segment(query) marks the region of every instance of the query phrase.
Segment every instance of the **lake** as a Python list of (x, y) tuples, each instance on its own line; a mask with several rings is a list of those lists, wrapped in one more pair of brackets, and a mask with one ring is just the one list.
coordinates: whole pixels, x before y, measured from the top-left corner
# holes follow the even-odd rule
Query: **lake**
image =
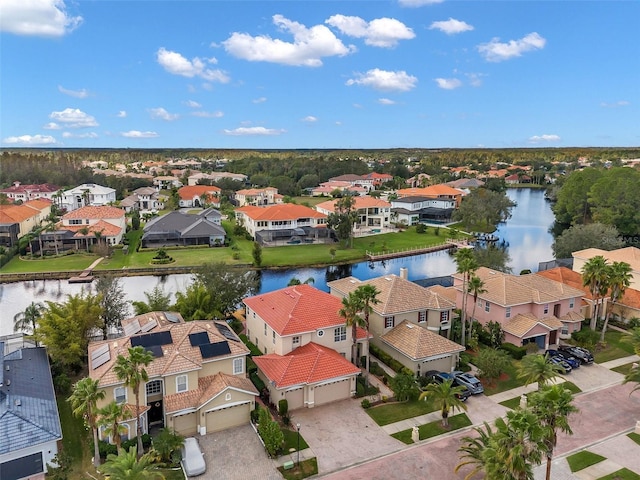
[[(509, 189), (506, 194), (517, 203), (510, 220), (499, 226), (496, 234), (508, 244), (508, 250), (511, 260), (508, 264), (516, 275), (523, 269), (537, 271), (539, 262), (554, 259), (551, 247), (553, 240), (548, 228), (553, 224), (554, 218), (549, 202), (544, 199), (544, 190), (524, 189)], [(310, 278), (314, 279), (314, 287), (327, 291), (326, 282), (350, 275), (363, 280), (389, 274), (399, 274), (401, 267), (408, 268), (408, 279), (415, 280), (449, 275), (455, 272), (456, 267), (452, 256), (446, 251), (372, 263), (364, 262), (352, 265), (282, 270), (266, 270), (261, 272), (261, 293), (285, 287), (293, 277), (303, 282)], [(67, 280), (49, 280), (24, 282), (0, 285), (0, 335), (13, 334), (13, 317), (24, 310), (32, 301), (40, 302), (49, 301), (63, 302), (68, 294), (76, 294), (92, 285), (69, 284)], [(165, 291), (172, 294), (185, 289), (191, 280), (191, 274), (177, 275), (129, 277), (120, 278), (129, 301), (145, 301), (144, 292), (149, 292), (157, 285), (161, 285)]]

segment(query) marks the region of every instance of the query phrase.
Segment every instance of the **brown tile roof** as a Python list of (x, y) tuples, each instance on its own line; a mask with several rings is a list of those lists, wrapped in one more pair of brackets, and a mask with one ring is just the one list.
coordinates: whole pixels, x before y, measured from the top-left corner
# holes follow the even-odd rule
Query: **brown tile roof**
[[(123, 416), (120, 422), (126, 422), (137, 418), (136, 412), (136, 408), (135, 404), (124, 403), (123, 406)], [(151, 408), (147, 405), (140, 405), (139, 410), (140, 414), (147, 412)], [(100, 417), (98, 415), (98, 420)]]
[(300, 347), (285, 355), (269, 354), (253, 358), (256, 364), (269, 380), (275, 382), (276, 388), (281, 388), (294, 385), (313, 384), (345, 376), (356, 375), (361, 371), (338, 353), (330, 348), (319, 345), (312, 342)]
[(548, 279), (562, 283), (571, 287), (582, 291), (583, 292), (582, 296), (589, 299), (593, 299), (588, 287), (583, 285), (582, 277), (581, 274), (565, 267), (557, 267), (552, 269), (537, 272), (536, 274), (544, 277)]
[[(135, 330), (148, 324), (155, 321), (157, 326), (153, 327), (150, 327), (148, 331), (151, 332), (159, 330), (163, 327), (169, 326), (176, 323), (186, 323), (180, 313), (176, 312), (164, 312), (154, 311), (124, 319), (121, 323), (126, 332), (129, 325), (132, 325), (132, 330)], [(169, 318), (177, 320), (172, 322)]]
[(21, 185), (23, 184), (16, 185), (0, 190), (0, 192), (5, 193), (54, 193), (61, 189), (59, 186), (47, 183), (42, 184), (35, 184)]
[(381, 292), (377, 297), (379, 303), (372, 306), (373, 311), (383, 316), (428, 309), (433, 310), (448, 310), (454, 308), (456, 303), (430, 289), (422, 287), (413, 282), (404, 279), (393, 274), (362, 281), (354, 277), (348, 277), (327, 283), (329, 287), (338, 291), (345, 296), (362, 285), (371, 285)]
[(587, 260), (596, 256), (602, 256), (610, 262), (626, 262), (631, 266), (633, 271), (640, 272), (640, 249), (636, 247), (626, 247), (615, 250), (607, 251), (595, 248), (591, 248), (571, 253), (573, 257)]
[(627, 288), (623, 296), (616, 304), (623, 305), (635, 309), (640, 309), (640, 291), (633, 289)]
[(399, 197), (412, 196), (424, 196), (428, 197), (451, 196), (455, 197), (462, 196), (463, 192), (457, 189), (444, 184), (438, 184), (422, 188), (414, 187), (416, 188), (401, 189), (396, 192)]
[(561, 322), (562, 321), (569, 322), (580, 322), (584, 321), (584, 316), (574, 311), (571, 311), (566, 314), (560, 317)]
[(255, 221), (258, 220), (266, 221), (289, 220), (303, 218), (326, 218), (327, 216), (309, 207), (303, 205), (291, 204), (279, 204), (264, 207), (254, 206), (246, 206), (238, 208), (235, 210), (246, 215)]
[[(368, 196), (358, 196), (354, 198), (354, 208), (357, 209), (371, 208), (375, 207), (386, 208), (390, 208), (391, 204), (388, 202), (383, 200)], [(316, 209), (320, 208), (329, 211), (335, 212), (335, 205), (338, 201), (337, 199), (323, 202), (316, 205)]]
[(544, 319), (538, 319), (531, 313), (526, 313), (524, 314), (518, 314), (503, 325), (503, 330), (507, 333), (509, 333), (519, 338), (523, 338), (527, 333), (537, 325), (541, 325), (551, 331), (562, 327), (562, 322), (553, 316), (542, 318)]
[(70, 219), (95, 219), (116, 218), (120, 218), (125, 216), (124, 210), (115, 207), (107, 206), (85, 206), (67, 213), (63, 216), (63, 220)]
[(445, 287), (441, 285), (434, 285), (426, 289), (432, 291), (438, 295), (447, 299), (455, 305), (457, 300), (457, 290), (453, 287)]
[(220, 372), (214, 375), (198, 378), (198, 388), (175, 394), (165, 396), (164, 401), (166, 414), (188, 409), (198, 409), (211, 400), (229, 388), (243, 391), (249, 394), (258, 395), (259, 393), (251, 381), (247, 377), (229, 375)]
[[(172, 343), (162, 346), (163, 356), (155, 358), (146, 369), (150, 378), (176, 374), (201, 369), (204, 363), (248, 354), (249, 350), (240, 340), (236, 341), (228, 340), (219, 332), (214, 321), (199, 320), (183, 323), (170, 324), (153, 330), (153, 333), (164, 331), (171, 332)], [(117, 377), (113, 369), (118, 355), (128, 355), (128, 350), (131, 346), (131, 337), (146, 334), (142, 332), (133, 335), (122, 337), (117, 339), (90, 343), (88, 348), (89, 360), (89, 374), (91, 378), (99, 380), (100, 386), (115, 385), (122, 383)], [(224, 342), (228, 344), (231, 353), (209, 359), (203, 359), (199, 347), (190, 346), (189, 333), (207, 332), (210, 343)], [(109, 360), (98, 368), (93, 368), (92, 352), (105, 345), (109, 347)]]
[(382, 341), (396, 349), (406, 356), (413, 360), (420, 360), (442, 355), (453, 354), (464, 351), (464, 347), (436, 333), (430, 331), (423, 327), (404, 320), (398, 325), (381, 337)]

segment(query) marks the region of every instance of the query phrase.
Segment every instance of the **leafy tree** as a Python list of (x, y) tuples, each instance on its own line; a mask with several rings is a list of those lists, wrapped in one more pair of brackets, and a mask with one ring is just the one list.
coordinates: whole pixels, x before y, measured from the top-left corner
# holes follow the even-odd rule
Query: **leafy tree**
[(362, 300), (354, 292), (350, 292), (347, 297), (342, 297), (342, 308), (337, 312), (341, 317), (345, 319), (346, 326), (352, 328), (352, 338), (351, 361), (354, 365), (359, 366), (359, 359), (357, 353), (357, 327), (363, 328), (365, 325), (364, 321), (359, 315), (359, 313), (364, 307)]
[(491, 348), (482, 348), (479, 352), (475, 359), (475, 363), (479, 371), (481, 377), (486, 378), (490, 383), (497, 378), (508, 368), (511, 363), (511, 361), (507, 353), (502, 350)]
[(351, 195), (346, 195), (335, 201), (334, 213), (329, 214), (327, 221), (328, 227), (334, 229), (337, 237), (345, 246), (350, 246), (350, 241), (352, 240), (353, 230), (353, 226), (356, 220), (357, 213), (355, 209), (355, 198)]
[(170, 309), (171, 299), (171, 295), (165, 292), (161, 286), (157, 285), (149, 292), (143, 292), (148, 302), (132, 302), (134, 309), (135, 315), (139, 315), (153, 311), (166, 311)]
[(143, 448), (142, 441), (142, 428), (139, 395), (140, 397), (140, 388), (143, 383), (148, 381), (148, 375), (146, 368), (153, 360), (153, 354), (141, 346), (137, 346), (128, 349), (128, 358), (122, 355), (118, 355), (114, 367), (114, 371), (119, 380), (123, 381), (125, 385), (129, 387), (133, 390), (135, 398), (138, 450), (139, 454), (142, 455)]
[(254, 265), (257, 267), (260, 267), (262, 263), (262, 249), (261, 245), (257, 242), (254, 242), (253, 247), (252, 253)]
[(184, 437), (167, 428), (162, 428), (158, 434), (153, 438), (152, 443), (153, 450), (156, 452), (161, 462), (165, 464), (170, 464), (175, 453), (180, 450), (184, 443)]
[(511, 269), (508, 265), (511, 260), (507, 248), (501, 245), (489, 244), (483, 246), (477, 245), (473, 250), (473, 255), (478, 265), (479, 266), (483, 266), (498, 271), (506, 273), (511, 273)]
[(318, 186), (320, 184), (320, 180), (317, 174), (305, 174), (297, 181), (298, 187), (302, 190)]
[(180, 197), (179, 196), (178, 190), (176, 187), (172, 187), (171, 190), (167, 204), (167, 207), (172, 210), (178, 210), (179, 208)]
[[(37, 338), (37, 334), (38, 322), (42, 315), (45, 307), (41, 302), (31, 302), (23, 312), (20, 312), (14, 316), (14, 332), (25, 332), (30, 333)], [(36, 346), (38, 346), (38, 342), (36, 340)]]
[(367, 350), (366, 357), (366, 369), (365, 382), (368, 386), (369, 365), (370, 363), (369, 346), (370, 314), (372, 311), (372, 306), (381, 302), (376, 298), (381, 292), (374, 286), (369, 284), (358, 286), (354, 293), (359, 300), (362, 306), (362, 312), (364, 316), (364, 321), (366, 333)]
[(593, 298), (593, 303), (592, 316), (590, 326), (591, 330), (595, 330), (597, 320), (599, 319), (599, 303), (609, 289), (608, 278), (609, 268), (606, 260), (603, 256), (599, 255), (591, 258), (582, 266), (582, 272), (583, 286), (588, 286), (590, 292)]
[(68, 399), (73, 410), (73, 415), (84, 418), (85, 424), (92, 430), (94, 445), (94, 456), (93, 460), (96, 467), (100, 465), (100, 458), (97, 425), (97, 402), (105, 398), (105, 392), (99, 388), (99, 380), (94, 380), (89, 377), (85, 377), (74, 384), (73, 388), (73, 392)]
[(456, 272), (463, 275), (463, 284), (462, 288), (463, 294), (461, 317), (462, 326), (461, 337), (461, 344), (466, 347), (466, 316), (468, 295), (469, 287), (468, 287), (470, 279), (474, 272), (478, 269), (478, 265), (474, 257), (471, 249), (465, 248), (460, 248), (455, 255), (455, 260), (457, 267)]
[(450, 411), (461, 410), (466, 410), (467, 408), (463, 401), (457, 396), (463, 392), (464, 387), (458, 386), (453, 386), (453, 380), (447, 380), (441, 383), (430, 383), (420, 395), (419, 400), (431, 400), (441, 412), (442, 418), (442, 427), (449, 428), (448, 419)]
[(500, 323), (495, 321), (490, 321), (483, 327), (487, 335), (489, 345), (493, 348), (499, 348), (502, 344), (504, 340), (504, 332)]
[(591, 223), (589, 224), (576, 224), (565, 230), (560, 235), (556, 237), (552, 247), (555, 258), (571, 258), (571, 253), (589, 248), (596, 248), (608, 251), (624, 247), (624, 242), (619, 237), (619, 233), (615, 226), (598, 223)]
[(209, 319), (213, 318), (211, 295), (206, 287), (200, 281), (196, 281), (187, 286), (186, 292), (176, 292), (176, 301), (175, 308), (182, 316), (186, 320)]
[(413, 375), (408, 373), (400, 372), (395, 375), (389, 382), (389, 386), (394, 393), (395, 398), (400, 402), (414, 399), (419, 397), (420, 392), (419, 387)]
[(109, 454), (105, 463), (99, 467), (100, 473), (113, 480), (164, 480), (164, 475), (158, 471), (159, 466), (152, 464), (153, 460), (151, 456), (147, 454), (143, 455), (139, 454), (136, 446), (131, 446), (128, 451), (121, 449), (117, 455)]
[(244, 297), (257, 291), (258, 287), (258, 282), (255, 273), (246, 269), (234, 267), (232, 268), (225, 264), (220, 262), (218, 263), (206, 263), (196, 272), (195, 277), (196, 282), (200, 282), (211, 296), (211, 308), (209, 312), (214, 316), (220, 318), (227, 318), (237, 307), (241, 302)]
[[(629, 263), (615, 261), (609, 268), (608, 284), (610, 289), (610, 296), (611, 304), (615, 304), (619, 299), (623, 297), (626, 290), (630, 285), (633, 277), (631, 265)], [(609, 316), (605, 310), (604, 318), (605, 319), (601, 333), (601, 341), (604, 342), (609, 319)]]
[(292, 286), (304, 284), (311, 284), (315, 283), (315, 279), (312, 277), (307, 278), (304, 282), (302, 282), (296, 277), (292, 277), (294, 278), (291, 278), (287, 285), (288, 286)]
[(593, 184), (588, 193), (588, 200), (592, 207), (593, 220), (602, 223), (615, 226), (619, 232), (625, 235), (638, 235), (640, 231), (640, 198), (637, 194), (637, 187), (640, 183), (640, 171), (623, 167), (617, 167), (608, 170)]
[(560, 376), (562, 369), (559, 365), (552, 363), (547, 355), (533, 354), (535, 355), (528, 355), (523, 358), (519, 367), (518, 378), (525, 379), (525, 385), (528, 385), (532, 383), (538, 383), (538, 389), (542, 388), (551, 380)]
[(121, 279), (110, 275), (97, 277), (96, 286), (96, 291), (100, 299), (100, 304), (102, 308), (102, 312), (101, 316), (102, 322), (103, 339), (106, 340), (109, 330), (117, 329), (121, 327), (121, 321), (129, 315), (129, 303), (126, 298)]
[(463, 200), (459, 207), (454, 213), (453, 218), (457, 221), (461, 221), (467, 229), (477, 226), (484, 228), (494, 227), (499, 223), (507, 220), (511, 215), (511, 210), (516, 204), (508, 198), (504, 192), (498, 192), (484, 188), (475, 188)]
[(603, 171), (595, 168), (585, 168), (583, 170), (572, 172), (565, 181), (558, 193), (557, 201), (552, 207), (556, 217), (556, 221), (562, 225), (585, 224), (591, 219), (591, 206), (589, 200), (589, 192), (591, 188), (603, 175)]
[(265, 445), (266, 450), (271, 457), (275, 457), (281, 448), (284, 442), (284, 436), (277, 422), (272, 420), (268, 410), (265, 408), (261, 408), (259, 415), (259, 424), (258, 431)]
[(104, 431), (105, 435), (112, 436), (118, 452), (121, 446), (121, 434), (127, 431), (126, 427), (120, 423), (124, 418), (124, 405), (112, 401), (104, 407), (98, 410), (98, 420), (97, 422), (98, 426), (105, 426)]
[(140, 213), (138, 209), (134, 209), (131, 216), (131, 222), (132, 230), (136, 231), (140, 229), (141, 222)]

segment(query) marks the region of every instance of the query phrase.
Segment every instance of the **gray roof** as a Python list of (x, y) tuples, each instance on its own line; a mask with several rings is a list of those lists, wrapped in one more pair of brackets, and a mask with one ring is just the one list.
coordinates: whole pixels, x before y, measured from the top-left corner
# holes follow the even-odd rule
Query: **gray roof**
[(213, 215), (209, 209), (196, 215), (187, 214), (176, 211), (170, 212), (160, 217), (152, 219), (144, 228), (144, 236), (161, 233), (179, 232), (181, 236), (194, 236), (195, 231), (199, 232), (197, 236), (208, 235), (225, 235), (225, 231), (223, 227), (215, 224), (203, 217), (201, 214), (207, 212), (208, 217)]
[[(48, 359), (45, 348), (24, 348), (13, 352), (5, 356), (0, 363), (2, 367), (2, 383), (0, 387), (0, 455), (60, 439), (62, 433)], [(3, 352), (3, 344), (0, 342), (0, 352)]]

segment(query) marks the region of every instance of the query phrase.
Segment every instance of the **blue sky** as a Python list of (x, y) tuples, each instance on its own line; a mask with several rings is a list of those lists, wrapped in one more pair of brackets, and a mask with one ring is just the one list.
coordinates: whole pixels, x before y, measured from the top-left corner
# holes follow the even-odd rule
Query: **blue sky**
[(369, 148), (640, 146), (640, 42), (637, 36), (640, 1), (439, 1), (435, 0), (343, 1), (126, 1), (0, 0), (0, 140), (3, 147), (226, 148)]

